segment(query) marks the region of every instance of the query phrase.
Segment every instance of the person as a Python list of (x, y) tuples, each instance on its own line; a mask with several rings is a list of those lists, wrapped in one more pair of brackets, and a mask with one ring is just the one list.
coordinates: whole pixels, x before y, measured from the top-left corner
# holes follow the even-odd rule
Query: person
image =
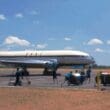
[(81, 75), (85, 76), (85, 72), (83, 68), (81, 71)]
[(69, 82), (71, 78), (73, 75), (72, 76), (72, 71), (70, 71), (70, 72), (65, 74), (64, 76), (65, 76), (64, 82), (62, 83), (61, 84), (61, 88), (63, 84), (67, 81), (68, 81), (68, 85), (70, 85), (70, 82)]
[(88, 79), (90, 84), (91, 76), (91, 68), (90, 66), (86, 72), (86, 75), (87, 81)]
[(55, 82), (56, 80), (58, 85), (58, 83), (57, 74), (55, 70), (53, 70), (53, 75), (52, 73), (53, 79), (54, 84)]
[(99, 74), (98, 72), (95, 78), (95, 85), (99, 91), (101, 88), (100, 89), (101, 81), (101, 73), (103, 72), (99, 72)]
[(81, 73), (81, 78), (80, 81), (82, 85), (85, 79), (85, 74), (84, 69), (82, 69), (80, 75)]
[(21, 82), (20, 78), (21, 74), (21, 70), (20, 72), (18, 67), (15, 75), (16, 77), (16, 79), (14, 85), (17, 86), (15, 85), (20, 85), (21, 87)]

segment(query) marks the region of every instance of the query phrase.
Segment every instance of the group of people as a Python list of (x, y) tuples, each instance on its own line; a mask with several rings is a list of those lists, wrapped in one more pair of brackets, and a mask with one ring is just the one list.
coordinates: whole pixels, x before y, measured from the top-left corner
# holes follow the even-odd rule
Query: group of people
[[(89, 84), (91, 80), (91, 67), (89, 67), (85, 73), (84, 70), (83, 70), (79, 72), (78, 71), (77, 69), (74, 73), (71, 71), (70, 72), (65, 74), (65, 78), (63, 83), (61, 85), (65, 83), (65, 81), (68, 81), (68, 86), (70, 82), (71, 84), (73, 80), (75, 82), (77, 83), (75, 84), (83, 84), (83, 81), (86, 79), (88, 82)], [(57, 83), (56, 82), (58, 83), (58, 80), (56, 71), (53, 71), (52, 73), (53, 79), (53, 83)], [(74, 77), (73, 78), (73, 76), (74, 76)]]
[[(75, 84), (80, 85), (78, 84), (83, 84), (84, 80), (85, 81), (89, 83), (91, 82), (91, 76), (92, 70), (91, 72), (91, 67), (89, 67), (86, 71), (86, 73), (83, 68), (81, 71), (75, 70), (75, 72), (69, 71), (71, 72), (67, 73), (63, 76), (65, 76), (64, 82), (60, 85), (62, 86), (67, 80), (68, 85), (73, 84)], [(25, 79), (26, 79), (28, 84), (31, 84), (31, 82), (29, 78), (29, 73), (27, 69), (25, 68), (19, 69), (21, 68), (17, 68), (15, 75), (16, 79), (15, 78), (14, 86), (20, 85), (19, 86), (23, 85), (22, 84), (22, 81), (25, 75)], [(94, 79), (95, 79), (95, 86), (99, 87), (97, 88), (100, 89), (100, 84), (103, 83), (101, 84), (106, 85), (106, 83), (110, 83), (109, 78), (110, 80), (110, 75), (107, 76), (107, 73), (105, 73), (99, 72)], [(57, 75), (56, 70), (53, 70), (52, 73), (53, 81), (54, 85), (56, 82), (58, 85), (58, 79)]]
[(78, 84), (76, 85), (82, 84), (83, 84), (83, 83), (85, 80), (89, 82), (90, 84), (91, 78), (91, 67), (89, 67), (85, 73), (83, 69), (81, 71), (75, 70), (75, 72), (70, 71), (69, 73), (65, 74), (65, 79), (63, 83), (62, 84), (66, 83), (65, 82), (66, 80), (69, 86), (72, 82), (72, 84)]
[[(80, 80), (76, 80), (77, 84), (80, 83), (82, 84), (85, 79), (87, 79), (90, 83), (91, 77), (91, 67), (89, 67), (86, 72), (87, 73), (83, 72), (85, 71), (83, 70), (79, 72), (76, 70), (74, 74), (71, 70), (69, 73), (65, 74), (65, 78), (64, 83), (66, 81), (70, 81), (71, 80), (72, 81), (71, 77), (72, 79), (72, 76), (74, 76), (78, 78), (76, 79), (80, 78), (78, 79)], [(22, 85), (22, 80), (25, 75), (28, 84), (30, 84), (31, 83), (29, 79), (29, 73), (26, 68), (22, 68), (22, 70), (19, 69), (21, 68), (17, 68), (16, 73), (15, 72), (16, 79), (14, 84), (15, 86), (20, 85)], [(54, 70), (52, 71), (53, 83), (57, 83), (58, 85), (58, 80), (56, 71)]]

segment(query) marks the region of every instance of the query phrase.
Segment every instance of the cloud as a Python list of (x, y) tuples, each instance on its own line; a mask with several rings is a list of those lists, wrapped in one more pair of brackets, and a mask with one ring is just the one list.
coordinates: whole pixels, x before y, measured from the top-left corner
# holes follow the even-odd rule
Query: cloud
[(110, 40), (109, 41), (108, 39), (107, 44), (110, 45)]
[(14, 45), (25, 46), (29, 46), (30, 44), (30, 42), (26, 40), (18, 38), (19, 37), (13, 36), (9, 36), (4, 40), (4, 44), (9, 45)]
[(69, 41), (71, 41), (71, 38), (67, 37), (65, 37), (64, 40)]
[(6, 19), (5, 15), (1, 14), (0, 15), (0, 20), (3, 20), (1, 21), (5, 20), (6, 20)]
[(89, 40), (87, 44), (90, 45), (99, 45), (103, 44), (103, 41), (99, 40), (101, 39), (93, 38), (95, 39), (91, 39), (90, 42)]
[(17, 18), (23, 18), (24, 17), (22, 13), (18, 13), (14, 16)]
[(100, 52), (100, 53), (104, 52), (104, 50), (99, 48), (97, 48), (96, 47), (95, 52)]
[(35, 48), (40, 49), (45, 49), (47, 46), (47, 44), (37, 44), (37, 47)]

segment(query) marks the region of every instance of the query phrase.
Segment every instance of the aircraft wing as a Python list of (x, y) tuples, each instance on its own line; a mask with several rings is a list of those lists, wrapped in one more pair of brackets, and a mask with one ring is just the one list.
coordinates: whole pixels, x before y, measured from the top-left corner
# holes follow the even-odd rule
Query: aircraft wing
[(58, 65), (58, 61), (55, 59), (44, 60), (40, 59), (40, 60), (35, 59), (37, 60), (31, 59), (25, 59), (19, 60), (11, 59), (7, 59), (5, 60), (0, 60), (0, 63), (5, 65), (9, 65), (15, 67), (40, 67), (47, 68), (45, 67), (50, 68), (51, 68)]

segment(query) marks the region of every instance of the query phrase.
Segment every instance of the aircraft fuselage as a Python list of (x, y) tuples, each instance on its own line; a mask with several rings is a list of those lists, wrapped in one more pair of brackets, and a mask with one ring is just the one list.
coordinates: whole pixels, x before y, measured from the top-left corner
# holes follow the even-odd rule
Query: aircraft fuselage
[(43, 61), (47, 60), (45, 61), (52, 60), (57, 60), (58, 64), (58, 66), (75, 65), (88, 65), (92, 63), (94, 63), (94, 59), (88, 54), (84, 52), (78, 51), (62, 50), (57, 50), (59, 51), (55, 50), (57, 51), (14, 51), (0, 52), (0, 59), (4, 60), (13, 61), (11, 60), (15, 61), (15, 64), (16, 66), (16, 62), (22, 62), (22, 64), (26, 64), (26, 61), (30, 60), (30, 63), (26, 66), (29, 67), (42, 67), (42, 65), (38, 64), (40, 65), (36, 65), (36, 62), (33, 61), (38, 60), (45, 60)]

